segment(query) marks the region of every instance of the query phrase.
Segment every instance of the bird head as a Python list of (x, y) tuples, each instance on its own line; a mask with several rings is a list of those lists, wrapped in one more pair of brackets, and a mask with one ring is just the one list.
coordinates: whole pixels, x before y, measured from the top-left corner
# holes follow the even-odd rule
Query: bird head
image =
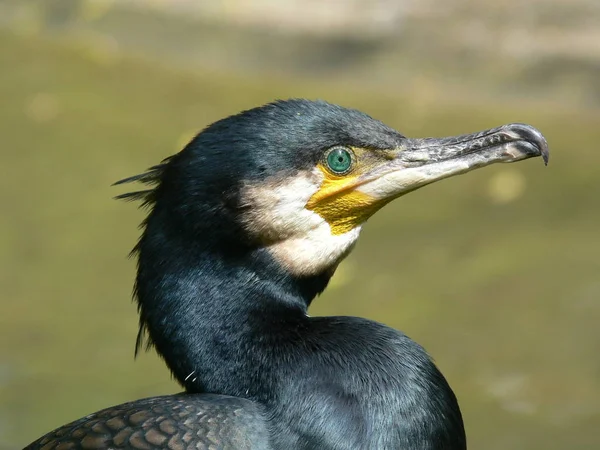
[[(120, 198), (140, 199), (151, 208), (139, 245), (140, 261), (153, 257), (158, 272), (170, 264), (168, 260), (181, 258), (168, 252), (185, 253), (188, 261), (219, 255), (230, 263), (248, 264), (252, 260), (256, 271), (265, 265), (294, 280), (318, 278), (317, 287), (310, 287), (303, 296), (308, 302), (324, 288), (339, 263), (353, 248), (366, 221), (377, 211), (392, 200), (433, 182), (495, 163), (508, 163), (539, 156), (548, 162), (548, 146), (541, 133), (529, 125), (511, 124), (471, 134), (440, 138), (409, 138), (363, 113), (324, 102), (297, 99), (275, 102), (234, 115), (214, 123), (201, 132), (180, 152), (144, 173), (118, 182), (138, 181), (155, 186), (151, 189), (121, 195)], [(143, 278), (138, 271), (138, 286)]]
[(416, 139), (407, 137), (361, 112), (320, 101), (290, 100), (276, 102), (223, 119), (209, 126), (199, 134), (179, 153), (141, 175), (124, 180), (159, 184), (155, 189), (123, 195), (130, 198), (142, 198), (154, 208), (153, 213), (174, 223), (174, 230), (207, 248), (223, 244), (232, 248), (236, 246), (264, 249), (286, 270), (299, 277), (331, 272), (353, 247), (365, 222), (388, 202), (428, 184), (498, 162), (513, 162), (537, 156), (548, 161), (548, 146), (540, 132), (525, 124), (511, 124), (472, 134), (453, 137)]

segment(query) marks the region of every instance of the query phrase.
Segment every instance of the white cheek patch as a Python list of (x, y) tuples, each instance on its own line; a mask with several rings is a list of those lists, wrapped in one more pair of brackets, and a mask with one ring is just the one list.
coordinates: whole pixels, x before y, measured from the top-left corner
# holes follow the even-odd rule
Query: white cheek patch
[(257, 185), (248, 185), (242, 189), (242, 204), (248, 208), (241, 220), (249, 234), (267, 245), (305, 233), (309, 230), (319, 227), (321, 223), (318, 216), (304, 207), (310, 198), (319, 188), (322, 181), (315, 173), (301, 172), (295, 177), (281, 181), (264, 182)]
[(258, 185), (248, 185), (242, 191), (242, 201), (247, 210), (241, 219), (248, 233), (260, 242), (283, 267), (296, 276), (308, 276), (317, 274), (336, 266), (350, 252), (360, 233), (360, 226), (346, 233), (338, 235), (332, 234), (330, 225), (318, 214), (306, 208), (306, 204), (313, 194), (318, 191), (323, 180), (323, 175), (318, 171), (312, 172), (301, 172), (295, 177), (282, 181), (264, 182)]

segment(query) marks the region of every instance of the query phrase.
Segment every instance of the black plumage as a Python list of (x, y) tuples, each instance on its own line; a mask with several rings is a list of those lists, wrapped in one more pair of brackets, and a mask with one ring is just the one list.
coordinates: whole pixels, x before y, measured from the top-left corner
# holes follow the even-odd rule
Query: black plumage
[(293, 100), (269, 104), (214, 123), (193, 139), (184, 150), (143, 174), (123, 180), (149, 183), (150, 189), (120, 196), (141, 201), (150, 209), (137, 247), (138, 269), (135, 291), (140, 313), (139, 348), (147, 332), (149, 346), (154, 346), (188, 394), (140, 400), (102, 411), (60, 428), (26, 448), (31, 449), (96, 448), (348, 449), (461, 450), (467, 447), (459, 405), (446, 380), (423, 349), (403, 334), (380, 323), (354, 317), (308, 317), (307, 310), (313, 299), (324, 290), (342, 255), (324, 269), (309, 274), (292, 272), (270, 250), (274, 237), (250, 232), (247, 217), (254, 207), (245, 194), (247, 186), (276, 186), (310, 172), (322, 162), (324, 151), (333, 147), (362, 148), (386, 162), (392, 148), (407, 168), (427, 165), (415, 155), (426, 150), (434, 162), (455, 158), (473, 158), (483, 152), (487, 162), (474, 164), (475, 168), (495, 161), (486, 152), (493, 150), (498, 158), (514, 157), (511, 152), (497, 153), (509, 144), (520, 151), (518, 159), (547, 153), (546, 143), (536, 130), (518, 124), (440, 143), (450, 156), (436, 148), (436, 140), (412, 140), (362, 113), (321, 102)]

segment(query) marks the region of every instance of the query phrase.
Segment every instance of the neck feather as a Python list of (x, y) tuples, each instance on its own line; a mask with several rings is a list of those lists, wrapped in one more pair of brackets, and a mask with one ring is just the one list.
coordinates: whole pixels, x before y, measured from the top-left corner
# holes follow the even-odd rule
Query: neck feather
[(327, 286), (331, 273), (296, 279), (276, 262), (268, 251), (260, 248), (227, 247), (213, 244), (208, 247), (183, 236), (181, 232), (171, 234), (157, 229), (149, 222), (138, 246), (139, 256), (136, 295), (140, 312), (140, 334), (138, 338), (138, 348), (146, 331), (149, 346), (153, 345), (166, 362), (175, 377), (188, 391), (236, 394), (239, 390), (256, 384), (250, 378), (257, 368), (273, 359), (266, 354), (292, 330), (302, 326), (307, 319), (306, 313), (311, 301)]

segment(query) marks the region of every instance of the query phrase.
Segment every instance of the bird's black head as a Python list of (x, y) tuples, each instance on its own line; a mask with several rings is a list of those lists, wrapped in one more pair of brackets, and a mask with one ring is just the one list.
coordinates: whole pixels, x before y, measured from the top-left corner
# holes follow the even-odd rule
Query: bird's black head
[(184, 270), (210, 260), (211, 270), (231, 271), (234, 266), (250, 268), (247, 277), (272, 278), (293, 295), (299, 295), (307, 303), (322, 290), (338, 264), (351, 250), (365, 221), (390, 200), (440, 179), (498, 162), (510, 162), (541, 155), (547, 159), (547, 144), (538, 131), (526, 125), (514, 124), (470, 135), (437, 139), (410, 139), (363, 113), (318, 101), (290, 100), (276, 102), (223, 119), (209, 126), (192, 140), (182, 151), (145, 173), (122, 181), (138, 181), (156, 185), (153, 189), (120, 196), (126, 198), (141, 199), (151, 208), (139, 245), (138, 298), (144, 323), (147, 304), (142, 284), (155, 278), (154, 288)]
[[(295, 194), (306, 203), (316, 191), (323, 177), (316, 169), (323, 161), (326, 151), (334, 148), (384, 150), (398, 147), (403, 139), (402, 135), (363, 113), (322, 102), (302, 100), (289, 100), (276, 102), (223, 119), (209, 126), (199, 134), (179, 153), (169, 158), (146, 173), (118, 182), (141, 181), (158, 185), (157, 189), (128, 194), (122, 197), (141, 197), (153, 205), (154, 211), (167, 210), (170, 220), (181, 220), (180, 227), (202, 236), (203, 245), (211, 246), (218, 243), (220, 238), (245, 242), (270, 240), (269, 233), (258, 235), (252, 232), (254, 217), (262, 214), (272, 219), (277, 207), (285, 207)], [(231, 226), (246, 230), (231, 235)], [(264, 204), (269, 201), (280, 203), (270, 205)], [(291, 210), (281, 212), (287, 215)]]

